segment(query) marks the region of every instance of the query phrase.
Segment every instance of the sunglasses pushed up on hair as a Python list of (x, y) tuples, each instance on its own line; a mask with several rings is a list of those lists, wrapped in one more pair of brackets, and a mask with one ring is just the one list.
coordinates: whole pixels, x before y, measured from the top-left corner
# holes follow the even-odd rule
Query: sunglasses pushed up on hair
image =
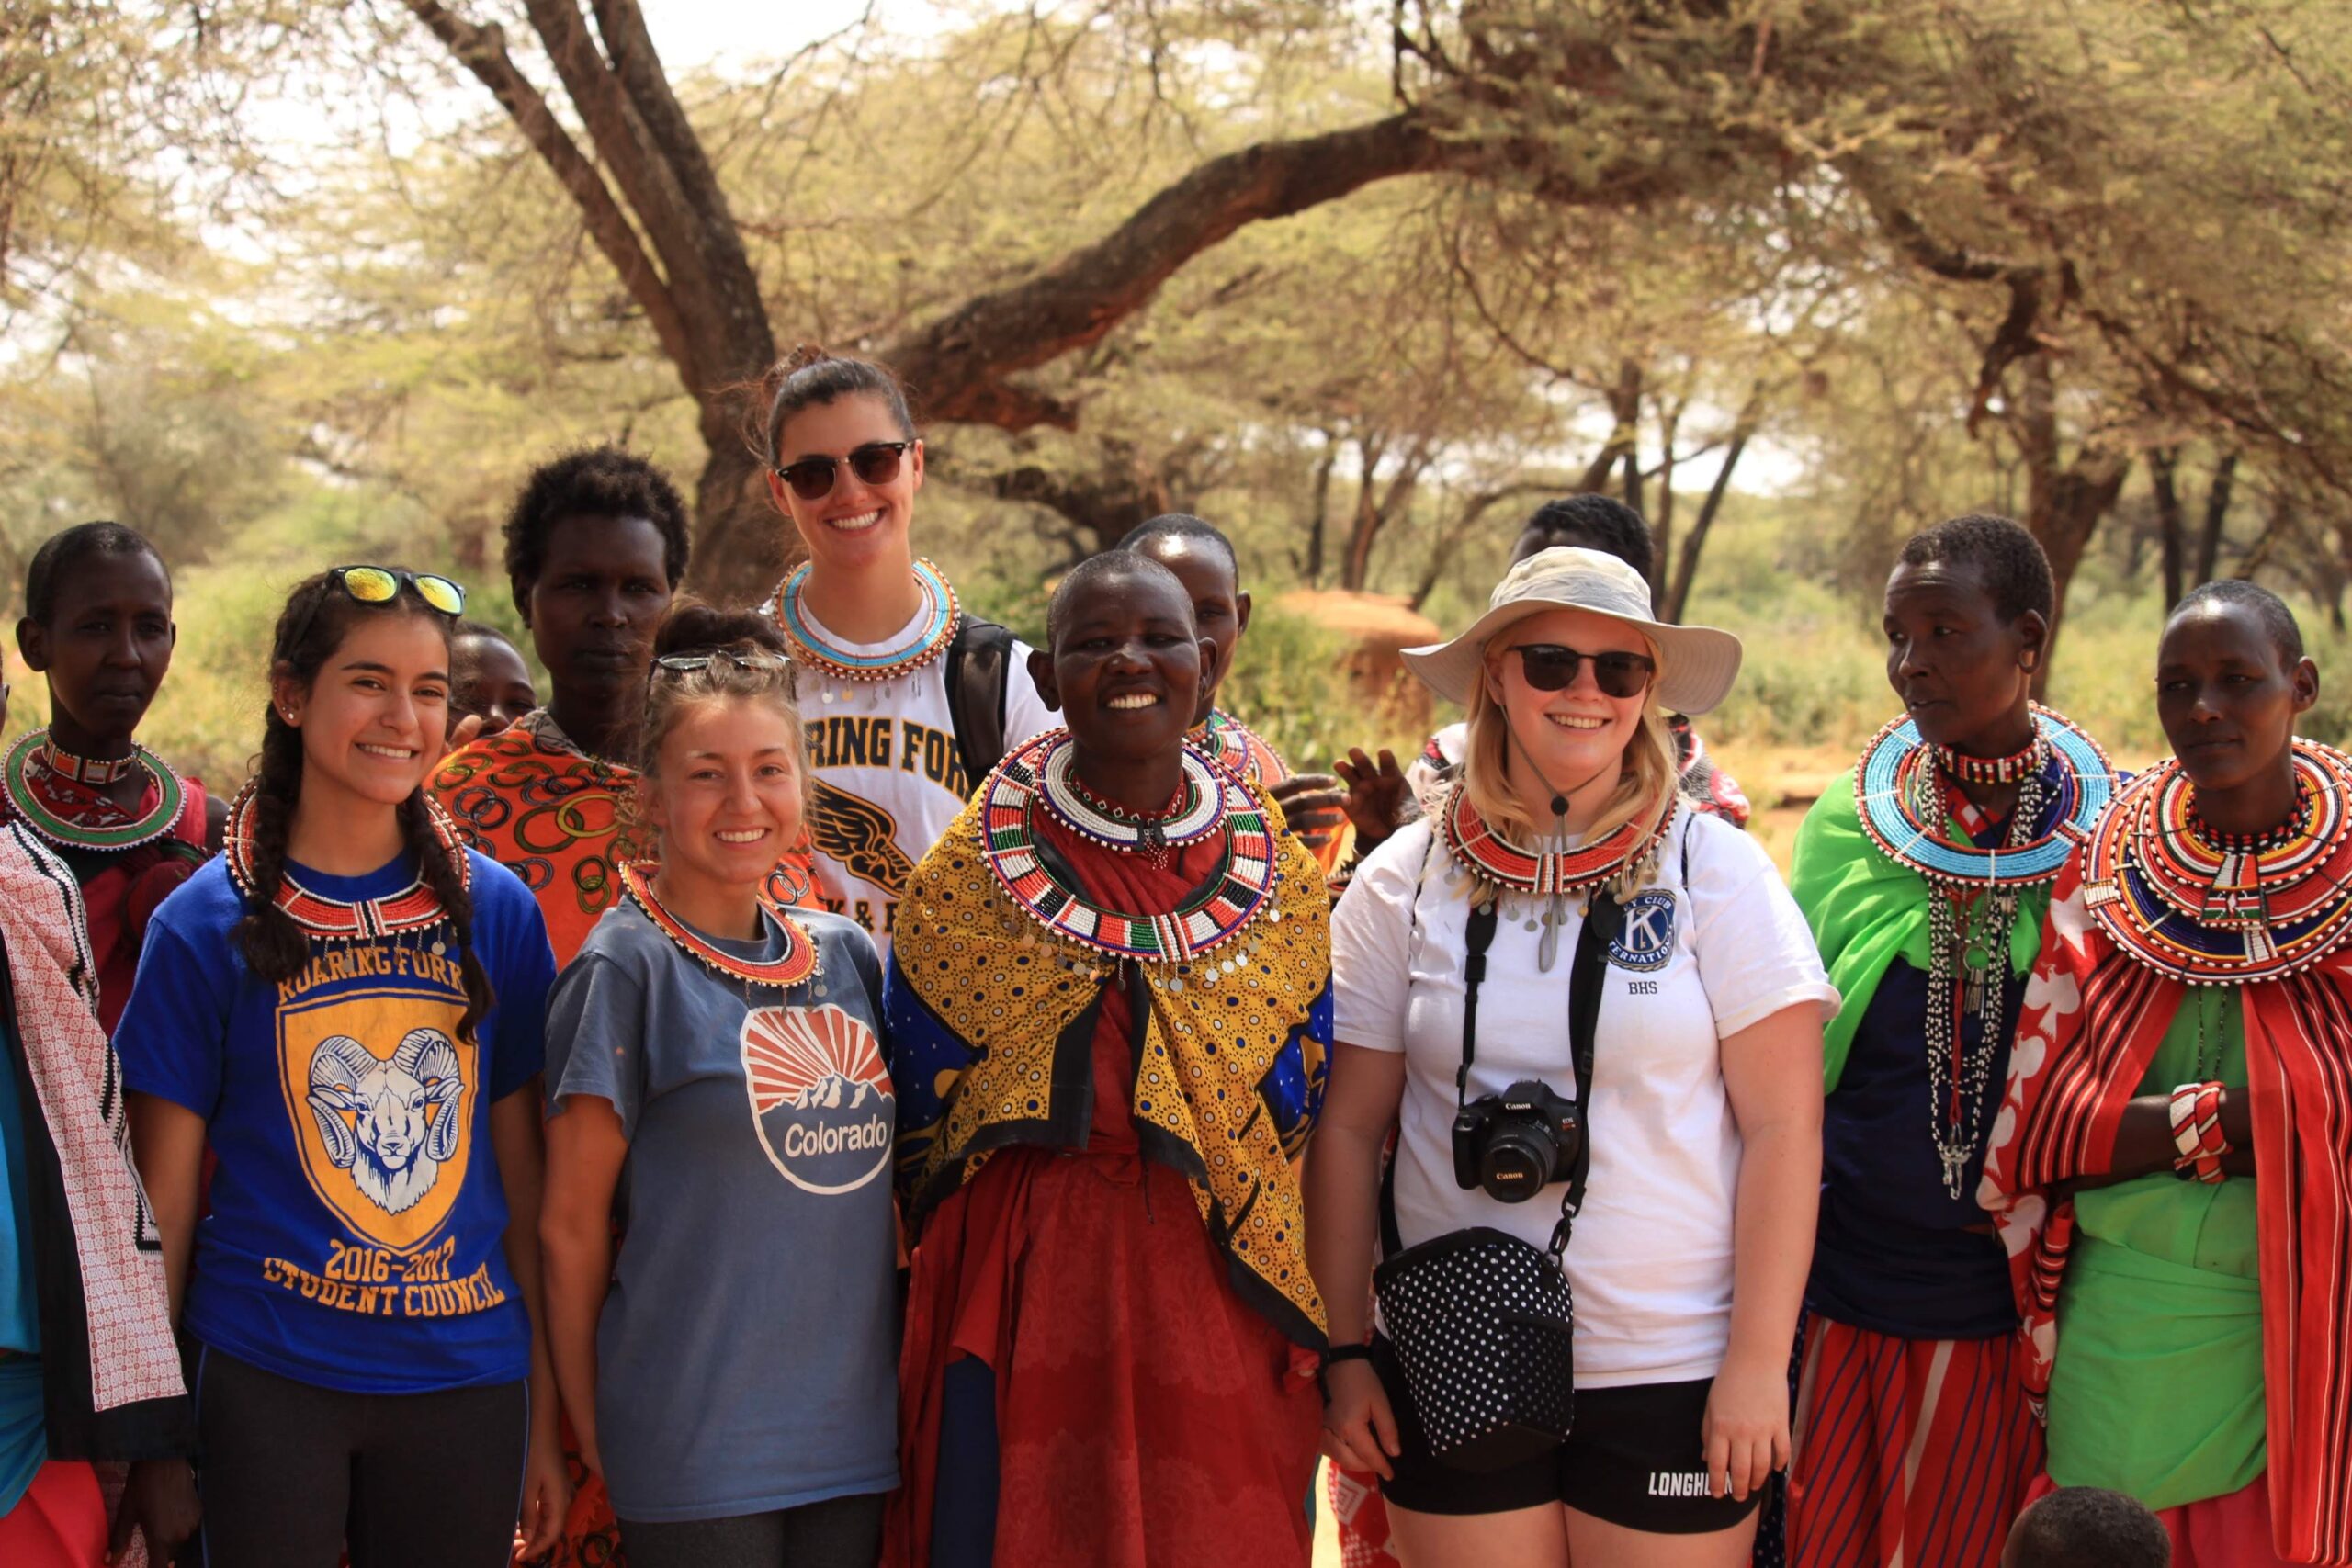
[(345, 565), (332, 569), (331, 579), (351, 600), (372, 606), (392, 604), (404, 586), (413, 589), (418, 598), (429, 608), (455, 619), (462, 615), (466, 600), (465, 589), (453, 581), (436, 574), (415, 572), (405, 569), (368, 565)]
[(704, 651), (662, 655), (654, 659), (648, 669), (649, 683), (664, 676), (676, 677), (702, 671), (722, 662), (743, 671), (779, 676), (788, 681), (796, 671), (791, 659), (768, 651), (748, 651), (732, 649), (719, 649)]
[(868, 443), (854, 448), (844, 459), (827, 455), (806, 457), (773, 470), (802, 501), (820, 501), (832, 491), (839, 468), (844, 462), (860, 481), (871, 488), (886, 485), (898, 479), (906, 452), (917, 444), (911, 440)]
[(1555, 693), (1573, 685), (1580, 667), (1588, 660), (1592, 664), (1596, 686), (1606, 696), (1625, 700), (1644, 694), (1656, 675), (1656, 660), (1645, 655), (1624, 650), (1588, 654), (1562, 645), (1533, 643), (1515, 645), (1510, 650), (1520, 655), (1523, 678), (1532, 690)]

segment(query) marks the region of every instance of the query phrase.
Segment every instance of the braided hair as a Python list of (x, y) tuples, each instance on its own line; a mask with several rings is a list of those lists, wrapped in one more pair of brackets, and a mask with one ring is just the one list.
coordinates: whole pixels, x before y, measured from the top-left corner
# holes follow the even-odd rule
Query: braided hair
[[(266, 705), (264, 738), (252, 777), (253, 798), (247, 816), (251, 846), (246, 911), (232, 937), (254, 974), (276, 985), (295, 979), (311, 961), (311, 942), (303, 928), (276, 903), (286, 877), (287, 844), (305, 772), (301, 731), (286, 720), (273, 700)], [(406, 581), (394, 600), (384, 605), (362, 604), (342, 591), (330, 571), (307, 578), (293, 590), (275, 626), (270, 677), (309, 687), (363, 615), (424, 615), (447, 640), (449, 618), (429, 608)], [(413, 857), (454, 931), (466, 1001), (457, 1033), (467, 1039), (495, 1002), (494, 991), (471, 942), (473, 908), (458, 861), (464, 849), (444, 845), (434, 827), (430, 806), (421, 785), (395, 808), (405, 853)]]

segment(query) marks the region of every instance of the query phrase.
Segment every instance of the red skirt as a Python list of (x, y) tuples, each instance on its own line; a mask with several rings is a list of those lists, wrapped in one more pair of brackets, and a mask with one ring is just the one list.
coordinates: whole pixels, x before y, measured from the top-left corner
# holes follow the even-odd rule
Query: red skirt
[(927, 1568), (944, 1437), (943, 1382), (951, 1360), (975, 1357), (993, 1372), (999, 1479), (993, 1562), (1042, 1568), (1305, 1568), (1313, 1546), (1306, 1506), (1316, 1467), (1320, 1411), (1313, 1359), (1238, 1299), (1182, 1177), (1130, 1153), (1061, 1154), (1018, 1147), (1000, 1152), (930, 1216), (914, 1254), (901, 1370), (901, 1488), (890, 1504), (883, 1561), (903, 1568)]

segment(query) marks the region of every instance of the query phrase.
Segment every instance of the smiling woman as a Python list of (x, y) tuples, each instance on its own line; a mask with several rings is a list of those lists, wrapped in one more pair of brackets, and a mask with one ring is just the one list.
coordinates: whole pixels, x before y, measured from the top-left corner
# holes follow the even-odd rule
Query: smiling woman
[(1275, 823), (1262, 790), (1185, 742), (1204, 691), (1204, 650), (1182, 583), (1148, 558), (1115, 551), (1081, 563), (1057, 587), (1032, 675), (1069, 724), (1018, 747), (993, 771), (911, 878), (888, 972), (886, 1007), (899, 1097), (899, 1179), (916, 1234), (900, 1386), (902, 1489), (891, 1502), (886, 1562), (917, 1568), (942, 1561), (1088, 1568), (1097, 1564), (1214, 1561), (1245, 1568), (1304, 1565), (1310, 1545), (1302, 1498), (1312, 1476), (1322, 1307), (1305, 1267), (1295, 1156), (1317, 1117), (1329, 1024), (1328, 899), (1314, 859)]
[(756, 391), (760, 422), (753, 434), (769, 464), (769, 496), (806, 548), (808, 558), (777, 585), (765, 608), (787, 639), (797, 669), (796, 694), (812, 730), (814, 872), (824, 908), (850, 917), (888, 949), (909, 874), (1011, 743), (1028, 739), (1051, 722), (1028, 677), (1027, 650), (1007, 629), (966, 615), (944, 573), (911, 552), (912, 511), (924, 479), (924, 450), (899, 382), (881, 366), (806, 346), (775, 367)]
[[(568, 1496), (538, 1303), (540, 1015), (554, 967), (537, 908), (513, 874), (469, 849), (422, 787), (446, 733), (450, 628), (463, 603), (456, 584), (388, 566), (346, 565), (305, 580), (291, 594), (275, 630), (260, 763), (230, 813), (226, 848), (158, 909), (118, 1035), (137, 1160), (195, 1363), (205, 1552), (210, 1562), (331, 1561), (347, 1540), (354, 1561), (503, 1562), (518, 1522), (540, 1548), (554, 1539)], [(208, 1152), (218, 1158), (198, 1236), (198, 1185)]]
[[(682, 600), (662, 624), (633, 760), (655, 863), (623, 866), (624, 902), (594, 930), (550, 999), (549, 1194), (546, 1230), (555, 1364), (583, 1455), (610, 1485), (622, 1546), (634, 1568), (757, 1562), (872, 1568), (883, 1495), (897, 1480), (892, 1430), (894, 1235), (888, 1168), (895, 1096), (877, 1033), (881, 976), (872, 942), (852, 921), (823, 912), (771, 908), (762, 896), (779, 846), (798, 837), (808, 792), (801, 729), (778, 632), (762, 617)], [(615, 1201), (632, 1222), (614, 1258)], [(708, 1360), (719, 1344), (731, 1372), (714, 1382)], [(701, 1331), (676, 1332), (689, 1313)]]

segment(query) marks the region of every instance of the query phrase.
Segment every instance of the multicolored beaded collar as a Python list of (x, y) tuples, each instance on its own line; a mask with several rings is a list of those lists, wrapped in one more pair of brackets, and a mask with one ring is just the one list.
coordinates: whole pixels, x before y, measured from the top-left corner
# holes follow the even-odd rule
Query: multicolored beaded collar
[(2276, 979), (2309, 967), (2337, 951), (2352, 932), (2352, 760), (2333, 748), (2298, 738), (2293, 743), (2300, 813), (2281, 843), (2250, 852), (2213, 845), (2196, 826), (2194, 784), (2171, 758), (2131, 781), (2089, 839), (2084, 864), (2084, 903), (2125, 954), (2161, 974), (2192, 985), (2240, 985)]
[(1961, 782), (1995, 785), (2018, 784), (2040, 771), (2043, 759), (2042, 746), (2038, 739), (2022, 750), (2002, 757), (1986, 758), (1964, 754), (1951, 747), (1934, 747), (1937, 761), (1946, 774)]
[(2114, 795), (2113, 771), (2104, 752), (2090, 737), (2057, 713), (2035, 704), (2032, 714), (2038, 733), (2037, 749), (2046, 749), (2041, 818), (2022, 843), (1984, 848), (1948, 836), (1947, 798), (1937, 749), (1924, 741), (1914, 720), (1906, 716), (1886, 725), (1867, 745), (1856, 765), (1854, 788), (1861, 823), (1876, 846), (1892, 860), (1937, 883), (1979, 886), (2025, 886), (2053, 881), (2075, 843), (2086, 835)]
[[(354, 941), (378, 939), (434, 927), (447, 919), (441, 901), (419, 871), (405, 887), (381, 897), (356, 900), (334, 899), (300, 886), (289, 866), (281, 875), (274, 902), (313, 939)], [(224, 855), (232, 882), (248, 899), (259, 897), (252, 864), (254, 851), (254, 812), (259, 784), (250, 782), (232, 802), (224, 836)], [(453, 858), (461, 889), (470, 890), (471, 868), (455, 819), (427, 795), (424, 802), (437, 849)]]
[(1083, 838), (1113, 850), (1161, 852), (1194, 843), (1214, 831), (1226, 814), (1227, 799), (1221, 771), (1188, 744), (1181, 758), (1182, 777), (1169, 811), (1156, 818), (1137, 818), (1096, 800), (1074, 773), (1075, 747), (1066, 743), (1046, 750), (1039, 764), (1042, 799), (1055, 818)]
[(750, 959), (724, 950), (671, 913), (654, 893), (649, 873), (650, 863), (623, 863), (619, 873), (623, 893), (643, 911), (651, 922), (683, 953), (723, 978), (783, 988), (799, 985), (817, 976), (820, 964), (816, 942), (806, 931), (779, 909), (768, 906), (766, 912), (777, 920), (785, 938), (784, 950), (774, 959)]
[(127, 850), (169, 834), (187, 805), (183, 785), (173, 770), (153, 752), (136, 745), (130, 761), (145, 767), (155, 784), (155, 804), (135, 814), (97, 791), (92, 780), (74, 778), (55, 768), (60, 754), (49, 744), (47, 729), (41, 728), (20, 738), (0, 763), (0, 783), (12, 812), (43, 838), (69, 848), (106, 851)]
[(1037, 812), (1060, 809), (1046, 801), (1044, 779), (1072, 743), (1068, 729), (1045, 731), (1012, 751), (991, 772), (978, 792), (984, 854), (991, 871), (1018, 908), (1048, 932), (1116, 958), (1152, 962), (1188, 961), (1210, 953), (1249, 927), (1261, 913), (1270, 923), (1282, 918), (1270, 897), (1277, 882), (1277, 846), (1264, 813), (1246, 790), (1227, 795), (1217, 770), (1192, 745), (1184, 747), (1187, 773), (1210, 779), (1216, 813), (1193, 840), (1222, 832), (1219, 864), (1194, 897), (1173, 911), (1151, 914), (1110, 909), (1093, 901), (1062, 874), (1039, 847)]
[(1670, 806), (1646, 830), (1631, 821), (1590, 844), (1530, 852), (1500, 836), (1478, 813), (1462, 782), (1455, 783), (1438, 816), (1438, 829), (1455, 862), (1474, 878), (1498, 889), (1542, 897), (1565, 897), (1610, 882), (1644, 876), (1676, 815)]
[(1189, 732), (1187, 739), (1203, 749), (1227, 768), (1250, 783), (1261, 784), (1280, 781), (1267, 779), (1268, 761), (1273, 754), (1270, 747), (1238, 719), (1221, 709), (1214, 709), (1207, 719)]
[[(961, 611), (952, 585), (928, 559), (917, 558), (911, 567), (924, 604), (912, 637), (905, 646), (878, 654), (854, 653), (824, 639), (800, 603), (812, 566), (805, 562), (780, 583), (765, 608), (793, 646), (793, 658), (820, 673), (839, 681), (877, 684), (912, 673), (935, 660), (950, 644), (961, 622)], [(834, 693), (826, 692), (824, 701), (834, 701)]]

